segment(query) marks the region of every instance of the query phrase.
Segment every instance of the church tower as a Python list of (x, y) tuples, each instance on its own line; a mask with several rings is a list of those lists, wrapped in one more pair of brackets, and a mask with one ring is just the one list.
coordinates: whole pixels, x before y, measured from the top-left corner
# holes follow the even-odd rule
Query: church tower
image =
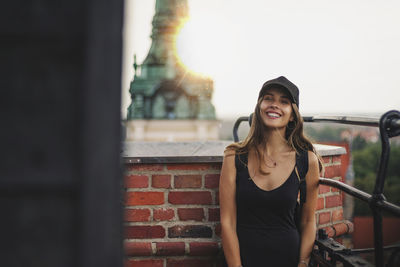
[(162, 141), (207, 140), (218, 139), (218, 122), (215, 115), (215, 109), (211, 101), (213, 90), (213, 81), (209, 78), (198, 76), (190, 72), (180, 63), (176, 50), (176, 40), (179, 29), (188, 20), (188, 5), (187, 0), (156, 0), (155, 14), (152, 23), (153, 28), (151, 36), (152, 42), (149, 52), (143, 63), (138, 65), (135, 57), (134, 66), (134, 78), (130, 85), (131, 103), (128, 109), (127, 122), (127, 140), (154, 140)]

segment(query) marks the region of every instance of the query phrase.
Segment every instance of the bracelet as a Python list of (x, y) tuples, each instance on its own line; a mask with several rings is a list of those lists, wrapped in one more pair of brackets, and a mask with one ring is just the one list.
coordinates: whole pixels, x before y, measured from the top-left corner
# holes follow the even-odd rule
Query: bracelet
[(301, 264), (305, 264), (303, 265), (308, 266), (308, 263), (304, 260), (302, 260), (298, 263)]

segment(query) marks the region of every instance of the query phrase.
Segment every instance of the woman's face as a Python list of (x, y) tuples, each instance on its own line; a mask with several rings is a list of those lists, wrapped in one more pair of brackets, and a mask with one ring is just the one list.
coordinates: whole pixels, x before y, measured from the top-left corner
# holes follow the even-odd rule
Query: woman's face
[(260, 106), (260, 112), (261, 118), (264, 123), (267, 127), (276, 128), (285, 128), (289, 122), (293, 120), (293, 116), (292, 103), (289, 96), (285, 90), (281, 88), (272, 88), (267, 90), (261, 101)]

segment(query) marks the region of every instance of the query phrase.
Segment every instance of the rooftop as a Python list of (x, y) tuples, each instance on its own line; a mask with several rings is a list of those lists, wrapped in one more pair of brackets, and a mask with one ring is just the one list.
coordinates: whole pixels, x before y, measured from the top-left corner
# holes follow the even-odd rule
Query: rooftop
[[(125, 142), (122, 155), (125, 163), (176, 163), (193, 162), (193, 161), (201, 163), (208, 162), (222, 162), (224, 148), (233, 142), (231, 141), (220, 141), (186, 142), (138, 142), (133, 141), (131, 142)], [(318, 153), (322, 156), (346, 154), (346, 150), (342, 147), (318, 144), (314, 144)]]

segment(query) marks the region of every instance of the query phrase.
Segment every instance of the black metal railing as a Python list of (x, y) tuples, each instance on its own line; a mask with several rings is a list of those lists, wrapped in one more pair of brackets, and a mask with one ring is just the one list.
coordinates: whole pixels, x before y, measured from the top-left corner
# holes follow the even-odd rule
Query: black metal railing
[[(360, 249), (347, 249), (333, 239), (328, 237), (322, 229), (318, 230), (317, 238), (315, 242), (316, 249), (313, 251), (311, 265), (328, 266), (335, 266), (339, 262), (344, 266), (373, 266), (369, 263), (357, 255), (361, 253), (375, 252), (375, 266), (380, 267), (384, 267), (384, 250), (392, 250), (392, 254), (389, 258), (387, 266), (400, 266), (400, 245), (383, 247), (382, 220), (382, 211), (386, 211), (400, 218), (400, 207), (387, 201), (383, 193), (384, 185), (389, 158), (390, 150), (389, 138), (400, 135), (400, 112), (396, 110), (391, 110), (382, 115), (380, 119), (376, 118), (345, 116), (311, 116), (303, 117), (304, 122), (329, 122), (354, 125), (365, 126), (379, 127), (382, 149), (374, 190), (371, 195), (358, 189), (336, 180), (321, 178), (319, 182), (321, 184), (336, 188), (364, 202), (368, 203), (373, 214), (374, 230), (374, 248)], [(235, 122), (233, 130), (234, 142), (239, 141), (238, 134), (238, 129), (241, 122), (247, 121), (251, 124), (252, 114), (248, 117), (241, 117)]]

